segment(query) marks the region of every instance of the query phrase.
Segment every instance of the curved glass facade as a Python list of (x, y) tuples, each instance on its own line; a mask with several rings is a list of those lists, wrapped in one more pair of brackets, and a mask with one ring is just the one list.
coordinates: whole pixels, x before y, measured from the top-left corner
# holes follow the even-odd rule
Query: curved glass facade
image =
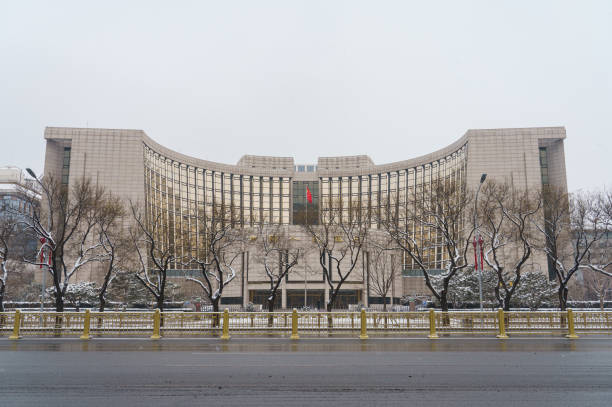
[[(231, 212), (231, 219), (237, 227), (264, 224), (303, 224), (306, 217), (299, 213), (305, 210), (306, 186), (310, 189), (314, 202), (310, 204), (308, 218), (311, 224), (326, 217), (324, 212), (332, 206), (341, 209), (343, 220), (348, 220), (353, 208), (357, 206), (363, 209), (362, 213), (367, 213), (367, 219), (362, 219), (373, 228), (378, 228), (386, 212), (382, 206), (391, 204), (405, 206), (407, 210), (425, 198), (432, 183), (443, 181), (459, 185), (465, 183), (466, 159), (466, 145), (451, 154), (421, 165), (365, 175), (323, 176), (313, 173), (313, 181), (293, 181), (292, 177), (247, 175), (243, 173), (230, 173), (212, 168), (203, 168), (180, 162), (157, 152), (145, 144), (144, 149), (145, 189), (145, 203), (150, 220), (159, 217), (162, 221), (161, 235), (164, 245), (175, 247), (177, 259), (203, 254), (204, 246), (200, 240), (200, 222), (212, 216), (213, 208), (225, 208)], [(430, 268), (442, 268), (445, 254), (434, 244), (425, 257)], [(421, 226), (407, 225), (418, 238), (435, 240)], [(178, 262), (173, 268), (182, 268)], [(410, 264), (405, 264), (405, 268), (412, 268)]]
[(198, 223), (211, 216), (214, 208), (227, 208), (231, 213), (231, 219), (237, 226), (246, 225), (250, 226), (262, 222), (266, 224), (289, 224), (290, 216), (290, 177), (253, 176), (229, 173), (187, 165), (160, 154), (145, 145), (144, 151), (145, 185), (145, 205), (151, 219), (161, 216), (163, 227), (162, 235), (165, 244), (172, 245), (176, 248), (176, 257), (189, 257), (196, 254), (196, 250), (204, 248), (199, 239), (199, 230)]
[[(415, 222), (407, 222), (403, 215), (416, 212), (419, 203), (428, 198), (434, 184), (443, 182), (447, 185), (465, 186), (465, 179), (467, 164), (467, 146), (463, 145), (460, 149), (449, 155), (423, 165), (379, 173), (364, 175), (320, 178), (321, 188), (321, 210), (340, 209), (343, 221), (348, 221), (353, 207), (364, 208), (360, 213), (367, 214), (366, 222), (374, 229), (379, 229), (391, 210), (384, 205), (395, 205), (399, 222), (404, 224), (417, 240), (430, 243), (421, 245), (426, 248), (423, 253), (424, 264), (431, 269), (440, 269), (444, 267), (444, 261), (448, 259), (448, 254), (433, 230)], [(409, 257), (405, 257), (403, 266), (405, 270), (418, 268)]]

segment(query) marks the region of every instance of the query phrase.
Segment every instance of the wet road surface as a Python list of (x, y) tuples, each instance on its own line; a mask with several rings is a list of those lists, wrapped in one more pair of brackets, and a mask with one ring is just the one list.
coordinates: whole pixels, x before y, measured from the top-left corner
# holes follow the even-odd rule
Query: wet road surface
[(426, 406), (612, 406), (612, 337), (570, 339), (558, 338), (517, 338), (498, 340), (493, 338), (391, 339), (304, 339), (294, 342), (284, 339), (247, 339), (233, 338), (228, 342), (212, 339), (163, 339), (159, 341), (140, 339), (95, 339), (88, 341), (73, 339), (0, 339), (0, 405), (13, 406), (187, 406), (196, 405), (217, 406), (287, 406), (337, 405), (342, 406)]

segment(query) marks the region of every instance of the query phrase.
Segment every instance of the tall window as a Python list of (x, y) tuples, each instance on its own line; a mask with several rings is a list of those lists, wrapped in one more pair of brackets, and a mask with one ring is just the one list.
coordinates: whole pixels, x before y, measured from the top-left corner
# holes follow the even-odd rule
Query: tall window
[(69, 181), (69, 171), (70, 165), (71, 151), (71, 147), (64, 147), (63, 156), (61, 175), (61, 181), (62, 185), (68, 185)]
[[(319, 185), (318, 181), (293, 181), (292, 195), (293, 199), (293, 224), (308, 224), (313, 225), (318, 224), (319, 198)], [(312, 197), (312, 203), (307, 202), (307, 188), (309, 189)]]
[(540, 147), (539, 150), (539, 157), (541, 172), (541, 177), (542, 185), (549, 185), (549, 179), (548, 164), (547, 151), (546, 147)]

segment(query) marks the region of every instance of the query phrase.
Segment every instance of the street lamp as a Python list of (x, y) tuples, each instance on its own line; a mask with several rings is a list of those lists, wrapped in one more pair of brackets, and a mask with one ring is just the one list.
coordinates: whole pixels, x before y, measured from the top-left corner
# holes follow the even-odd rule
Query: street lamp
[(478, 195), (481, 187), (485, 180), (488, 174), (484, 173), (481, 176), (479, 185), (476, 194), (475, 198), (474, 211), (474, 228), (475, 232), (474, 239), (475, 261), (475, 267), (479, 272), (478, 276), (479, 284), (479, 292), (480, 312), (483, 312), (483, 301), (482, 278), (482, 273), (483, 263), (481, 259), (480, 263), (480, 268), (478, 262), (478, 256), (476, 250), (478, 244), (480, 245), (480, 249), (482, 252), (482, 239), (480, 236), (479, 231), (477, 227), (477, 205)]
[[(46, 272), (43, 272), (42, 278), (41, 295), (41, 307), (40, 305), (41, 318), (44, 311), (44, 300), (46, 285)], [(27, 173), (37, 181), (44, 190), (45, 188), (42, 183), (38, 178), (31, 168), (26, 168)], [(48, 220), (47, 225), (48, 231), (50, 234), (51, 222), (51, 212), (49, 207), (48, 216)], [(47, 268), (47, 273), (50, 270), (49, 259), (46, 266)]]

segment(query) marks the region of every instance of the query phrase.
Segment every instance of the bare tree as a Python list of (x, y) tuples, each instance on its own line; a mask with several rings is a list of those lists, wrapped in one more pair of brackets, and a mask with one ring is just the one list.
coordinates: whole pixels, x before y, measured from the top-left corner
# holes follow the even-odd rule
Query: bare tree
[[(104, 194), (104, 189), (93, 185), (90, 179), (86, 178), (79, 179), (70, 187), (48, 174), (40, 184), (43, 192), (43, 205), (38, 206), (31, 194), (24, 193), (25, 197), (30, 195), (32, 211), (25, 213), (25, 223), (27, 231), (38, 237), (42, 243), (35, 260), (24, 258), (26, 262), (45, 267), (53, 280), (56, 312), (64, 311), (64, 298), (70, 279), (80, 268), (93, 261), (100, 261), (102, 257), (99, 251), (100, 243), (92, 237), (97, 220), (99, 207), (96, 203), (101, 200)], [(47, 257), (43, 260), (40, 258), (46, 253)]]
[(387, 299), (395, 281), (401, 272), (403, 252), (394, 243), (394, 241), (387, 239), (375, 239), (370, 235), (368, 246), (371, 259), (369, 271), (369, 280), (370, 288), (374, 294), (382, 298), (383, 304), (383, 310), (387, 311)]
[[(449, 284), (457, 272), (468, 267), (467, 254), (473, 232), (472, 228), (466, 226), (465, 218), (467, 213), (471, 208), (471, 196), (462, 185), (451, 182), (435, 182), (430, 187), (426, 187), (419, 198), (413, 203), (402, 205), (393, 201), (385, 205), (381, 224), (395, 243), (424, 275), (426, 285), (440, 305), (443, 311), (448, 311)], [(431, 265), (435, 262), (444, 264), (444, 269), (440, 275), (431, 274)], [(441, 253), (442, 259), (432, 261), (431, 254), (437, 250)]]
[(130, 209), (134, 223), (128, 230), (132, 249), (137, 253), (138, 265), (134, 275), (155, 299), (157, 308), (163, 311), (167, 281), (167, 274), (172, 262), (176, 260), (174, 244), (171, 243), (165, 234), (164, 220), (161, 214), (146, 216), (144, 210), (137, 204), (130, 202)]
[[(35, 191), (28, 191), (29, 195), (24, 195), (25, 191), (19, 191), (18, 195), (9, 200), (0, 201), (0, 312), (4, 311), (4, 300), (9, 299), (21, 299), (28, 294), (33, 285), (34, 268), (25, 266), (23, 258), (33, 259), (36, 253), (37, 242), (36, 237), (31, 235), (25, 226), (26, 215), (33, 210), (29, 205), (29, 198), (35, 196)], [(10, 275), (10, 290), (7, 291), (7, 284)], [(41, 292), (39, 286), (37, 292)]]
[(242, 254), (243, 236), (242, 230), (233, 228), (233, 224), (237, 224), (236, 214), (228, 208), (223, 206), (213, 207), (211, 212), (198, 219), (199, 234), (201, 242), (199, 247), (195, 248), (194, 254), (188, 262), (197, 264), (201, 272), (201, 278), (187, 277), (186, 279), (199, 285), (212, 305), (214, 312), (219, 312), (219, 304), (225, 287), (233, 281), (236, 275), (234, 263), (238, 257)]
[(324, 279), (329, 289), (329, 299), (326, 305), (327, 312), (332, 311), (341, 288), (354, 270), (359, 261), (359, 257), (366, 242), (368, 231), (368, 225), (365, 221), (368, 217), (368, 210), (355, 201), (347, 208), (342, 201), (321, 201), (320, 219), (317, 226), (308, 224), (303, 226), (312, 239), (318, 250), (319, 256), (319, 262), (323, 271)]
[(99, 311), (104, 312), (106, 304), (106, 295), (108, 287), (117, 275), (121, 267), (121, 263), (128, 261), (127, 257), (131, 254), (129, 240), (124, 232), (124, 217), (126, 214), (124, 206), (118, 197), (108, 194), (103, 200), (97, 204), (101, 206), (97, 226), (97, 233), (100, 244), (105, 257), (105, 272), (102, 283), (98, 291)]
[(598, 242), (592, 245), (587, 255), (587, 260), (586, 265), (581, 268), (585, 269), (583, 273), (584, 284), (589, 291), (596, 296), (600, 304), (600, 309), (603, 310), (604, 306), (606, 293), (612, 289), (612, 274), (610, 270), (612, 263), (612, 192), (608, 191), (600, 194), (598, 202), (602, 211), (605, 222), (605, 230)]
[[(586, 264), (581, 267), (586, 268), (604, 277), (611, 278), (610, 266), (612, 266), (612, 245), (611, 241), (612, 233), (612, 192), (608, 191), (603, 193), (598, 194), (597, 203), (601, 211), (602, 217), (601, 236), (597, 242), (593, 244), (587, 254), (587, 259)], [(596, 281), (605, 281), (605, 278)]]
[(533, 242), (535, 238), (533, 231), (532, 221), (539, 212), (540, 208), (540, 200), (532, 196), (526, 191), (516, 191), (507, 184), (498, 184), (490, 182), (484, 186), (480, 210), (483, 221), (480, 230), (485, 237), (485, 244), (487, 248), (484, 255), (484, 259), (488, 266), (496, 273), (498, 281), (494, 289), (495, 295), (500, 307), (507, 311), (510, 309), (512, 297), (521, 284), (521, 273), (533, 251)]
[(7, 213), (5, 208), (1, 208), (0, 219), (0, 312), (4, 312), (4, 299), (9, 267), (9, 261), (11, 254), (10, 250), (12, 246), (12, 240), (14, 240), (18, 222), (16, 218), (9, 213)]
[(607, 276), (600, 273), (595, 272), (591, 270), (585, 270), (583, 273), (583, 278), (584, 284), (591, 294), (595, 296), (599, 302), (600, 308), (603, 312), (604, 309), (606, 293), (612, 290), (612, 278)]
[(267, 307), (269, 312), (273, 312), (279, 288), (282, 282), (288, 275), (292, 268), (297, 264), (300, 252), (299, 248), (294, 247), (288, 234), (287, 227), (282, 225), (260, 225), (257, 234), (257, 245), (262, 254), (262, 261), (270, 285), (269, 292), (267, 299)]
[(577, 271), (581, 269), (588, 268), (603, 275), (612, 276), (612, 273), (605, 271), (606, 265), (592, 264), (589, 259), (595, 244), (608, 234), (609, 224), (605, 211), (604, 200), (600, 193), (580, 193), (570, 196), (556, 188), (548, 187), (543, 190), (541, 197), (544, 214), (540, 222), (535, 224), (546, 240), (543, 249), (547, 256), (549, 270), (553, 271), (559, 285), (558, 292), (559, 305), (562, 311), (567, 308), (568, 292), (568, 285)]

